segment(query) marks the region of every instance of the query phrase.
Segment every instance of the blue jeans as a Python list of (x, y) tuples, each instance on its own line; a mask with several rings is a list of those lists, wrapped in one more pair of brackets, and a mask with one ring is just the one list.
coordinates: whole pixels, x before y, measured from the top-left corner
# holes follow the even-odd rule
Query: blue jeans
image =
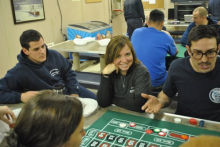
[(79, 97), (84, 98), (89, 98), (97, 100), (96, 99), (96, 95), (87, 89), (82, 86), (79, 85)]
[(132, 19), (128, 19), (127, 22), (127, 32), (129, 36), (129, 39), (131, 39), (131, 37), (135, 29), (138, 28), (143, 27), (142, 20), (139, 18), (134, 18)]

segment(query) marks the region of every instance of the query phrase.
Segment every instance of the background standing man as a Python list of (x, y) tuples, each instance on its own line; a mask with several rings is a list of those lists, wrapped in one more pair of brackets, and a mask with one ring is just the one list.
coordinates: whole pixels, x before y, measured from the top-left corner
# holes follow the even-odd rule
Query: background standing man
[(143, 27), (143, 23), (145, 22), (145, 17), (142, 1), (140, 0), (125, 0), (124, 7), (124, 14), (125, 20), (127, 23), (127, 32), (129, 36), (129, 38), (130, 40), (133, 33), (133, 31), (137, 28)]
[(20, 41), (22, 48), (21, 53), (17, 57), (19, 62), (16, 65), (16, 66), (9, 70), (4, 78), (0, 79), (0, 103), (15, 103), (26, 102), (35, 95), (41, 90), (53, 89), (53, 86), (59, 84), (64, 84), (65, 88), (65, 94), (77, 97), (91, 98), (96, 99), (96, 97), (93, 93), (81, 86), (79, 84), (76, 78), (76, 73), (72, 69), (72, 64), (58, 52), (53, 50), (49, 50), (45, 44), (42, 35), (38, 31), (34, 30), (28, 30), (24, 31), (20, 37)]
[(219, 26), (220, 24), (220, 0), (210, 0), (208, 6), (208, 12), (211, 16), (211, 18), (217, 21)]

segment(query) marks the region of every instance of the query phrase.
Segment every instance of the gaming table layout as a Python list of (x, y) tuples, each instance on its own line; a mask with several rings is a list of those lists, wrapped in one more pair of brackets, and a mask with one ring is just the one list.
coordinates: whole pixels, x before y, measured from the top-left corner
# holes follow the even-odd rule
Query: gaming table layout
[(112, 111), (108, 111), (88, 128), (86, 130), (86, 135), (83, 137), (81, 147), (121, 147), (125, 146), (134, 147), (177, 147), (183, 143), (199, 135), (205, 134), (206, 135), (213, 135), (220, 136), (220, 132), (209, 130), (204, 129), (186, 125), (163, 121), (127, 114)]

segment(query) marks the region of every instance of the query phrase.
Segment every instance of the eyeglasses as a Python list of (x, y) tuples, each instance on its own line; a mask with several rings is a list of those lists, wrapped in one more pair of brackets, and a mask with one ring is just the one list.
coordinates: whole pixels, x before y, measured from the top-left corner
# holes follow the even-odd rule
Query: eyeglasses
[(196, 51), (192, 53), (191, 51), (192, 55), (192, 57), (195, 59), (199, 60), (202, 59), (203, 55), (206, 55), (207, 58), (214, 58), (217, 54), (218, 51), (216, 50), (212, 50), (208, 51), (204, 53), (200, 52), (201, 51)]

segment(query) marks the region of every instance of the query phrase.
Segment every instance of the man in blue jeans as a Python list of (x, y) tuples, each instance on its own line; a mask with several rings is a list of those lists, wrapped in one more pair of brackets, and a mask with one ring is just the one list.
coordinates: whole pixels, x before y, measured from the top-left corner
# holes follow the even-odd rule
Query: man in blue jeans
[(138, 28), (143, 27), (143, 23), (145, 22), (145, 17), (142, 1), (140, 0), (125, 0), (124, 7), (124, 14), (125, 20), (127, 23), (127, 32), (129, 36), (129, 39), (131, 39), (131, 37), (135, 29)]
[(40, 91), (40, 90), (53, 89), (55, 85), (60, 84), (64, 84), (65, 90), (65, 94), (77, 97), (83, 97), (96, 99), (96, 97), (93, 93), (81, 86), (79, 84), (76, 78), (76, 73), (72, 69), (72, 64), (65, 58), (59, 53), (53, 50), (49, 50), (45, 44), (42, 35), (38, 31), (34, 30), (28, 30), (24, 31), (20, 37), (20, 43), (22, 47), (21, 53), (17, 56), (18, 62), (15, 67), (14, 67), (8, 71), (4, 78), (0, 79), (0, 103), (15, 103), (26, 102)]

